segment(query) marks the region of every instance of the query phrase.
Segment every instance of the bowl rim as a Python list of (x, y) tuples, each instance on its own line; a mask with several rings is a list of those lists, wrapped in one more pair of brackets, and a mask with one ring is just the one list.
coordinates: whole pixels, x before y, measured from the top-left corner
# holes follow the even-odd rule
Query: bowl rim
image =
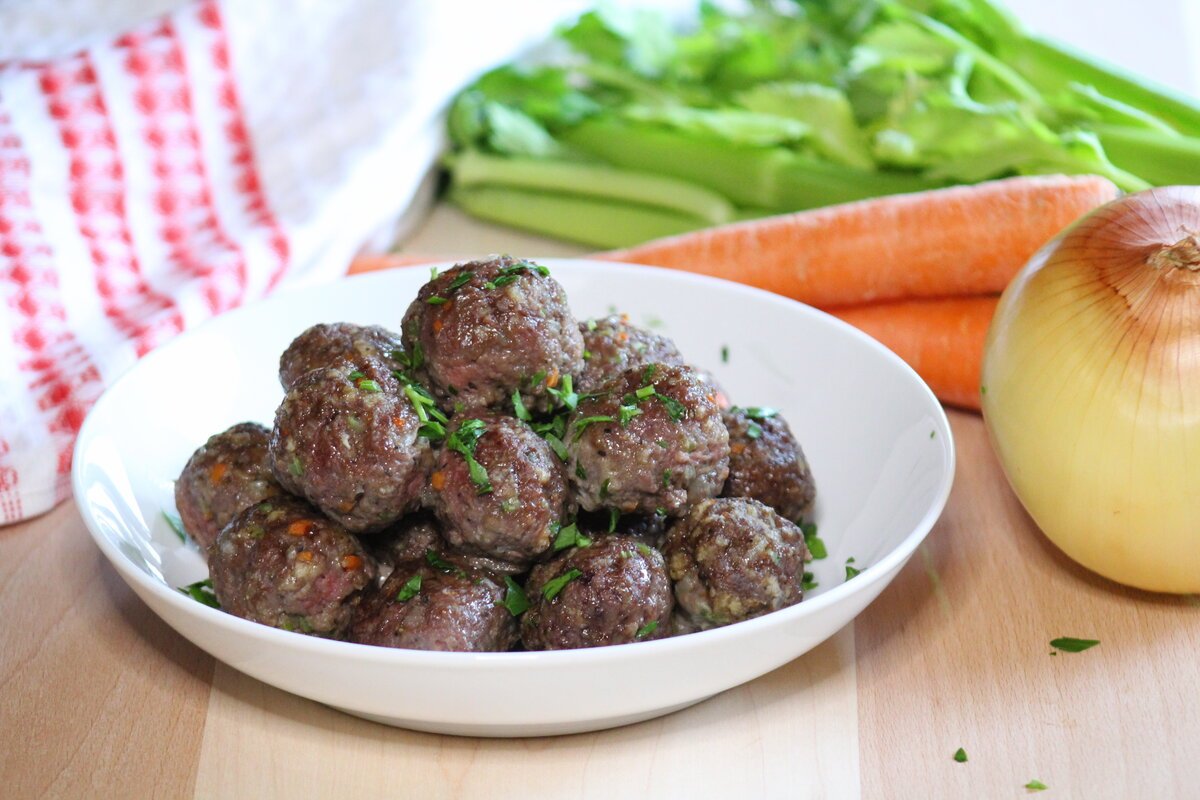
[[(88, 500), (83, 472), (84, 454), (98, 434), (97, 422), (120, 388), (135, 372), (172, 355), (177, 347), (225, 320), (256, 314), (263, 305), (282, 303), (294, 292), (313, 292), (326, 284), (311, 284), (288, 287), (208, 320), (182, 333), (140, 359), (107, 387), (88, 413), (73, 449), (72, 478), (73, 497), (92, 539), (125, 581), (143, 597), (147, 593), (173, 610), (230, 635), (258, 639), (308, 655), (414, 668), (469, 669), (482, 665), (492, 669), (526, 670), (532, 665), (562, 668), (582, 659), (595, 667), (631, 659), (650, 658), (673, 651), (714, 645), (754, 635), (758, 630), (789, 625), (806, 617), (820, 615), (824, 609), (884, 581), (913, 554), (939, 518), (949, 498), (956, 470), (955, 440), (943, 407), (926, 383), (906, 362), (875, 339), (836, 317), (807, 304), (765, 290), (711, 276), (653, 266), (584, 258), (528, 258), (553, 269), (603, 270), (634, 275), (646, 271), (685, 284), (698, 284), (814, 317), (880, 355), (911, 382), (927, 403), (945, 458), (945, 467), (932, 502), (910, 532), (892, 549), (851, 579), (790, 607), (730, 625), (680, 636), (627, 644), (565, 650), (488, 653), (443, 652), (381, 647), (297, 634), (248, 620), (201, 604), (140, 569), (104, 535)], [(340, 277), (337, 282), (372, 283), (396, 280), (397, 276), (429, 272), (432, 267), (443, 268), (471, 259), (457, 259)]]

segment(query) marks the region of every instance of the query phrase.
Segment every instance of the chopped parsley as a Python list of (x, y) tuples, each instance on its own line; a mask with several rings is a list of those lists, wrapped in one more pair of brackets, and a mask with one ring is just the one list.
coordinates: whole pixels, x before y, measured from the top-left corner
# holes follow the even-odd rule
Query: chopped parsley
[(620, 514), (619, 510), (616, 508), (609, 508), (609, 519), (608, 532), (611, 533), (615, 532), (619, 520)]
[(768, 407), (748, 407), (740, 408), (735, 406), (730, 412), (736, 413), (739, 411), (750, 419), (760, 421), (774, 417), (779, 414), (778, 410)]
[(642, 378), (644, 384), (651, 384), (656, 373), (657, 369), (657, 364), (650, 363), (644, 368)]
[(553, 543), (553, 548), (555, 552), (571, 547), (586, 547), (592, 545), (592, 540), (588, 537), (580, 532), (576, 523), (572, 523), (569, 525), (560, 527)]
[(485, 288), (490, 289), (500, 288), (513, 282), (522, 274), (529, 273), (534, 273), (547, 278), (550, 274), (549, 268), (526, 261), (522, 261), (503, 268), (498, 272), (497, 277), (485, 283)]
[(634, 393), (637, 400), (642, 400), (654, 395), (656, 391), (655, 387), (651, 385), (641, 387)]
[(825, 543), (819, 538), (816, 524), (812, 523), (802, 523), (800, 528), (804, 537), (805, 543), (811, 555), (814, 560), (821, 560), (827, 557), (828, 553)]
[(1100, 644), (1099, 640), (1082, 639), (1070, 637), (1060, 637), (1051, 641), (1050, 645), (1058, 650), (1066, 652), (1075, 653), (1082, 652)]
[(433, 295), (426, 300), (427, 304), (434, 305), (440, 305), (448, 303), (450, 301), (448, 299), (437, 295)]
[(396, 372), (392, 373), (404, 384), (404, 393), (409, 400), (421, 424), (417, 434), (433, 442), (445, 438), (446, 432), (445, 426), (449, 421), (445, 414), (440, 410), (429, 392), (420, 385), (407, 377), (404, 373)]
[(561, 575), (545, 583), (541, 590), (543, 597), (547, 600), (553, 600), (563, 589), (569, 583), (582, 575), (582, 572), (576, 568), (572, 568)]
[(575, 471), (576, 477), (580, 480), (587, 480), (587, 474), (581, 464), (577, 464)]
[(523, 421), (529, 422), (532, 418), (528, 410), (524, 404), (519, 389), (514, 389), (512, 396), (512, 402), (514, 410), (514, 415), (519, 419)]
[(543, 436), (547, 443), (558, 458), (565, 462), (569, 460), (569, 454), (565, 445), (560, 438), (551, 433), (548, 433)]
[(845, 568), (846, 572), (846, 579), (847, 581), (855, 577), (861, 573), (861, 570), (851, 565), (855, 562), (855, 557), (850, 557), (846, 562)]
[(814, 573), (810, 571), (804, 571), (802, 577), (802, 581), (801, 585), (802, 591), (810, 591), (818, 587), (818, 583), (815, 579)]
[[(424, 354), (423, 349), (419, 342), (414, 342), (411, 352), (407, 352), (399, 349), (391, 351), (391, 357), (406, 370), (414, 371), (420, 369), (424, 363)], [(397, 375), (398, 378), (402, 377)]]
[(471, 270), (462, 270), (451, 282), (447, 288), (447, 292), (448, 294), (452, 293), (463, 286), (471, 280), (475, 273)]
[(520, 585), (510, 576), (505, 576), (504, 580), (506, 587), (506, 593), (503, 601), (496, 604), (506, 608), (512, 616), (516, 617), (525, 612), (530, 606), (528, 598)]
[(729, 363), (729, 355), (730, 353), (728, 345), (723, 345), (720, 351), (720, 355), (722, 363)]
[(163, 510), (162, 515), (169, 526), (179, 539), (182, 542), (186, 543), (188, 536), (186, 531), (183, 526), (182, 520), (177, 516), (168, 513)]
[(466, 577), (466, 573), (446, 560), (436, 551), (431, 548), (426, 550), (425, 557), (426, 562), (434, 568), (446, 574), (453, 574), (459, 577)]
[(511, 513), (520, 508), (521, 502), (519, 498), (514, 497), (502, 501), (500, 505), (500, 510), (506, 514)]
[(404, 585), (396, 596), (396, 601), (401, 602), (405, 602), (413, 598), (419, 593), (422, 583), (422, 576), (418, 574), (411, 577)]
[(746, 434), (748, 438), (756, 440), (762, 437), (763, 431), (761, 426), (756, 422), (750, 421), (747, 427)]
[(213, 591), (213, 585), (211, 579), (205, 579), (180, 588), (177, 590), (202, 604), (215, 609), (222, 608)]
[(298, 455), (293, 455), (289, 463), (288, 469), (290, 474), (297, 477), (304, 474), (304, 467)]
[(365, 379), (358, 382), (357, 386), (360, 390), (372, 393), (377, 393), (383, 391), (376, 381), (369, 379)]
[(592, 424), (603, 422), (614, 422), (612, 415), (593, 415), (578, 419), (573, 423), (574, 429), (574, 441), (577, 442), (581, 439), (587, 427)]
[(606, 499), (609, 495), (611, 480), (610, 478), (605, 478), (601, 485), (599, 494), (600, 500)]
[(354, 371), (348, 374), (348, 379), (353, 383), (359, 381), (366, 377), (365, 374), (360, 371)]
[(618, 412), (618, 421), (622, 427), (626, 427), (631, 420), (644, 412), (635, 405), (620, 405)]
[(673, 421), (678, 422), (688, 415), (687, 408), (679, 401), (674, 398), (655, 392), (654, 397), (665, 406), (669, 416)]
[(635, 638), (640, 639), (647, 637), (656, 631), (659, 624), (657, 620), (651, 620), (639, 628), (635, 635)]
[(669, 488), (671, 484), (672, 473), (672, 469), (664, 469), (662, 475), (662, 484), (663, 488)]
[(637, 542), (636, 547), (643, 556), (648, 558), (651, 557), (654, 551), (650, 546), (642, 542)]
[(1036, 779), (1033, 779), (1024, 785), (1024, 788), (1031, 791), (1042, 791), (1049, 788), (1042, 782)]
[(478, 494), (483, 495), (493, 491), (487, 471), (475, 458), (475, 453), (479, 439), (486, 431), (486, 423), (476, 417), (462, 421), (456, 430), (447, 438), (446, 445), (451, 450), (460, 454), (467, 463), (470, 479), (475, 486)]
[(593, 356), (590, 350), (584, 349), (582, 352), (582, 359), (585, 361), (589, 361)]
[(429, 281), (431, 282), (437, 279), (438, 275), (439, 275), (439, 271), (438, 267), (434, 266), (430, 268), (430, 277)]
[(966, 751), (962, 747), (958, 748), (953, 757), (956, 762), (960, 763), (964, 763), (968, 761), (968, 757)]
[(663, 449), (668, 449), (669, 445), (667, 441), (663, 439), (659, 439), (655, 441), (659, 447)]
[(580, 397), (574, 390), (573, 383), (573, 379), (571, 375), (564, 375), (562, 378), (562, 389), (547, 386), (547, 391), (558, 400), (561, 406), (566, 409), (572, 411), (577, 407)]

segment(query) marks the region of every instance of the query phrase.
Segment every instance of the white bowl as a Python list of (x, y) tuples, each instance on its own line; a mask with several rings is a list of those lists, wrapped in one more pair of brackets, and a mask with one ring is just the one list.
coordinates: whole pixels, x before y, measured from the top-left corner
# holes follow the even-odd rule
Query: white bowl
[[(293, 337), (312, 323), (336, 321), (381, 324), (396, 329), (407, 304), (428, 277), (428, 268), (399, 269), (287, 293), (223, 316), (149, 354), (109, 389), (88, 416), (75, 449), (73, 480), (78, 505), (94, 540), (132, 589), (172, 627), (216, 658), (268, 684), (366, 718), (413, 729), (465, 735), (520, 736), (572, 733), (621, 725), (669, 713), (771, 671), (810, 650), (852, 620), (888, 584), (916, 549), (942, 511), (953, 481), (954, 452), (947, 420), (935, 397), (913, 371), (882, 345), (822, 312), (768, 293), (718, 280), (650, 267), (545, 259), (580, 318), (608, 314), (614, 307), (674, 338), (687, 359), (712, 371), (736, 404), (775, 406), (786, 416), (810, 460), (818, 488), (816, 520), (830, 556), (811, 565), (820, 586), (796, 606), (733, 626), (665, 640), (575, 651), (481, 654), (408, 651), (323, 640), (256, 624), (204, 606), (175, 589), (205, 577), (207, 569), (192, 544), (182, 544), (161, 513), (174, 512), (173, 483), (189, 456), (209, 435), (244, 419), (269, 423), (282, 394), (277, 378), (278, 357)], [(845, 581), (845, 561), (852, 556), (862, 574)]]

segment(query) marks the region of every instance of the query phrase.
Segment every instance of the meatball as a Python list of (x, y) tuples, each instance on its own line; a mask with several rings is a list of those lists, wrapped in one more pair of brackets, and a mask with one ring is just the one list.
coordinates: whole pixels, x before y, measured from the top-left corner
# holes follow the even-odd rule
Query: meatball
[(716, 627), (762, 615), (798, 603), (802, 598), (802, 580), (807, 551), (802, 533), (796, 525), (757, 500), (743, 498), (722, 498), (700, 502), (682, 519), (675, 522), (668, 532), (663, 551), (666, 558), (678, 608), (699, 628)]
[(584, 510), (615, 508), (624, 513), (682, 515), (690, 504), (718, 495), (728, 476), (729, 437), (711, 391), (689, 367), (652, 364), (625, 371), (600, 395), (581, 399), (567, 429), (569, 470), (578, 503)]
[(280, 357), (279, 368), (280, 382), (285, 390), (289, 389), (299, 377), (314, 369), (334, 366), (345, 360), (358, 366), (375, 361), (383, 363), (387, 369), (396, 369), (400, 366), (391, 355), (403, 349), (398, 335), (378, 326), (361, 326), (349, 323), (315, 324), (296, 337)]
[(175, 484), (175, 501), (184, 528), (199, 546), (202, 554), (215, 542), (219, 532), (237, 513), (250, 506), (285, 492), (273, 477), (269, 464), (268, 453), (269, 430), (258, 424), (245, 421), (213, 436), (191, 456)]
[(580, 325), (584, 350), (584, 363), (577, 383), (580, 392), (597, 392), (628, 369), (642, 367), (651, 363), (682, 365), (686, 363), (671, 340), (630, 324), (626, 315), (612, 315), (598, 320), (589, 320)]
[(521, 635), (525, 647), (531, 650), (586, 648), (662, 638), (669, 635), (673, 598), (662, 553), (631, 537), (613, 535), (600, 537), (586, 547), (573, 547), (532, 570), (525, 589), (530, 606), (522, 618)]
[(519, 390), (525, 406), (542, 411), (553, 405), (551, 392), (562, 376), (578, 374), (582, 364), (582, 339), (563, 290), (544, 267), (505, 256), (455, 265), (423, 286), (405, 314), (402, 326), (403, 341), (410, 352), (422, 354), (416, 377), (427, 381), (431, 392), (448, 412), (458, 403), (463, 407), (511, 408), (513, 392)]
[(783, 417), (771, 409), (743, 409), (735, 407), (723, 414), (730, 440), (729, 476), (722, 496), (752, 498), (772, 507), (782, 516), (793, 521), (800, 521), (811, 512), (816, 493), (815, 483), (802, 450)]
[(504, 582), (490, 573), (472, 568), (454, 559), (434, 558), (437, 567), (426, 560), (400, 562), (385, 583), (360, 606), (352, 625), (349, 638), (358, 643), (408, 649), (481, 652), (508, 651), (518, 640), (518, 623), (502, 603), (505, 596)]
[(406, 516), (391, 528), (367, 538), (366, 545), (379, 564), (379, 583), (388, 578), (396, 565), (409, 561), (418, 561), (426, 558), (429, 552), (443, 554), (468, 568), (498, 575), (514, 575), (524, 571), (526, 566), (451, 548), (442, 532), (441, 525), (431, 514), (423, 512)]
[(210, 575), (214, 593), (224, 611), (277, 628), (339, 638), (347, 628), (366, 588), (374, 581), (375, 563), (356, 537), (300, 499), (282, 496), (248, 507), (223, 528), (209, 554)]
[(428, 441), (418, 437), (419, 419), (395, 378), (379, 364), (354, 365), (344, 361), (340, 366), (309, 371), (294, 383), (277, 411), (270, 443), (272, 468), (277, 480), (292, 493), (305, 496), (333, 519), (355, 533), (381, 530), (418, 505), (427, 476), (430, 454)]
[(562, 464), (546, 442), (518, 419), (485, 412), (466, 413), (454, 420), (445, 446), (440, 450), (431, 482), (436, 494), (435, 510), (444, 527), (443, 536), (457, 548), (517, 564), (526, 564), (549, 549), (557, 525), (564, 515), (569, 494)]

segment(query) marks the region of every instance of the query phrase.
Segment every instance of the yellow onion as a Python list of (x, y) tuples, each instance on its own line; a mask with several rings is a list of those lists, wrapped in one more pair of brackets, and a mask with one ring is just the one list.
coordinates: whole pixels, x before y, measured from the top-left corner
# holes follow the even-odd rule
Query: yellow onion
[(982, 373), (982, 405), (988, 431), (1013, 489), (1041, 530), (1073, 560), (1110, 579), (1144, 589), (1178, 593), (1200, 592), (1200, 187), (1166, 187), (1123, 197), (1088, 214), (1037, 253), (1003, 294), (988, 335)]

